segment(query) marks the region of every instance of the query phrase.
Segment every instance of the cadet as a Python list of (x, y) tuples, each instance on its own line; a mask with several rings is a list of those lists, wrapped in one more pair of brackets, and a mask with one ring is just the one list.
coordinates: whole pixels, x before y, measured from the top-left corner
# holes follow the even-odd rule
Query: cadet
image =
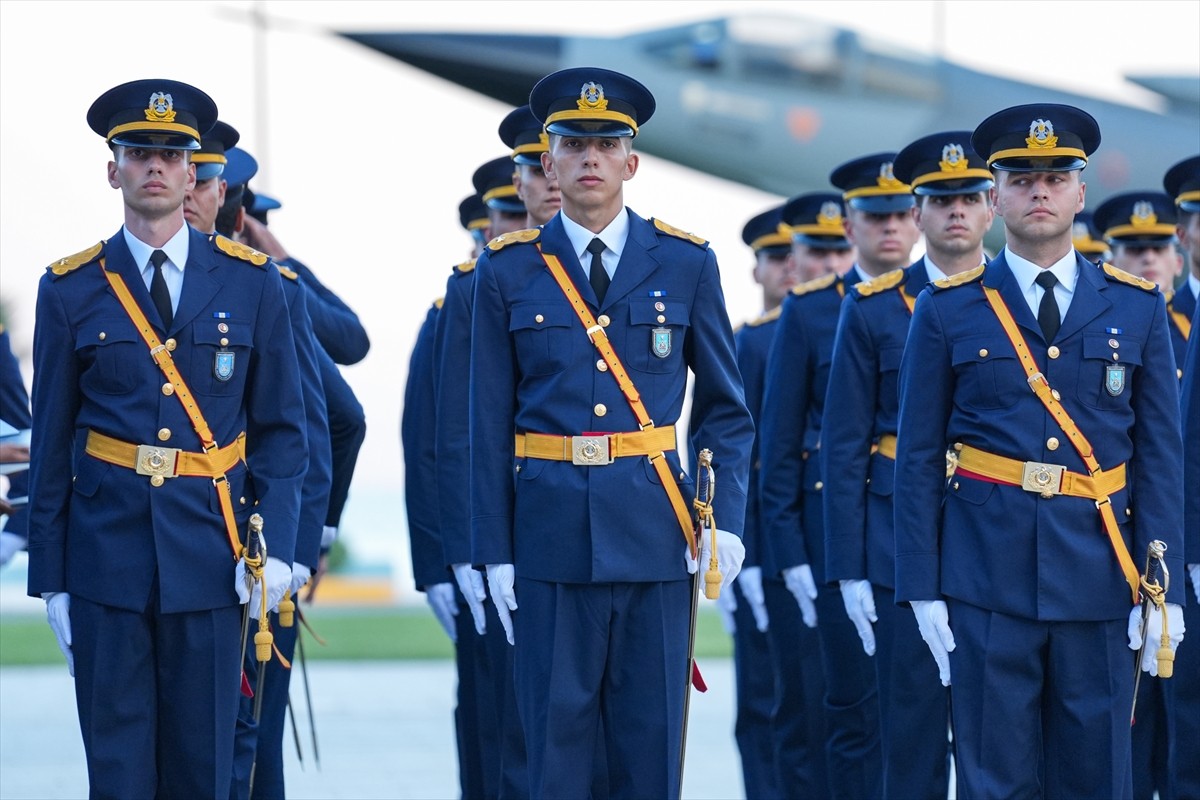
[[(494, 608), (485, 605), (486, 589), (482, 573), (473, 567), (470, 543), (471, 486), (463, 477), (469, 474), (469, 379), (472, 348), (471, 327), (475, 260), (456, 265), (447, 281), (445, 302), (437, 320), (433, 349), (433, 369), (437, 412), (435, 445), (443, 566), (453, 574), (471, 616), (460, 613), (458, 644), (460, 777), (464, 796), (498, 797), (527, 796), (529, 791), (524, 740), (517, 711), (512, 678), (512, 655)], [(516, 196), (512, 157), (501, 157), (482, 164), (473, 175), (473, 185), (488, 211), (488, 237), (521, 228), (526, 220), (526, 208)], [(471, 635), (470, 621), (479, 636)]]
[(515, 109), (506, 116), (499, 128), (500, 139), (512, 150), (511, 157), (515, 169), (512, 180), (516, 195), (527, 211), (526, 227), (531, 228), (545, 224), (561, 208), (561, 197), (557, 183), (546, 176), (540, 161), (541, 154), (547, 151), (547, 135), (527, 105)]
[(857, 255), (853, 245), (846, 239), (842, 196), (832, 192), (810, 192), (793, 197), (785, 204), (782, 214), (784, 224), (790, 229), (792, 238), (791, 252), (799, 282), (807, 282), (831, 274), (844, 275), (855, 262)]
[(754, 426), (746, 409), (715, 258), (702, 239), (633, 214), (623, 207), (623, 183), (636, 175), (639, 161), (631, 140), (655, 109), (648, 89), (625, 75), (595, 67), (561, 70), (541, 80), (531, 92), (530, 106), (550, 136), (542, 167), (561, 187), (563, 210), (543, 227), (495, 239), (478, 262), (472, 328), (471, 411), (472, 562), (486, 564), (491, 595), (515, 652), (517, 696), (529, 754), (530, 791), (533, 797), (587, 796), (601, 716), (613, 795), (678, 796), (684, 699), (688, 678), (688, 612), (696, 563), (718, 559), (725, 584), (734, 579), (744, 554), (738, 534), (720, 529), (693, 551), (692, 521), (682, 497), (695, 491), (677, 456), (675, 431), (690, 366), (696, 375), (690, 432), (697, 447), (712, 446), (717, 480), (714, 506), (719, 526), (739, 532), (744, 521), (746, 480)]
[[(1200, 154), (1183, 160), (1168, 170), (1163, 181), (1164, 189), (1173, 200), (1178, 214), (1176, 233), (1188, 267), (1187, 280), (1175, 293), (1168, 305), (1168, 316), (1173, 339), (1186, 328), (1189, 335), (1200, 322), (1200, 237)], [(1200, 759), (1195, 757), (1194, 743), (1200, 740), (1200, 647), (1192, 644), (1178, 652), (1173, 688), (1175, 717), (1174, 793), (1176, 797), (1200, 797)], [(1200, 376), (1197, 372), (1200, 361), (1200, 336), (1187, 335), (1188, 345), (1184, 360), (1178, 363), (1183, 372), (1182, 396), (1183, 440), (1190, 445), (1185, 447), (1184, 486), (1197, 487), (1200, 477), (1200, 417)], [(1193, 590), (1184, 609), (1184, 622), (1193, 632), (1200, 631), (1200, 493), (1188, 491), (1185, 498), (1185, 561), (1190, 581), (1179, 578)], [(1190, 325), (1182, 326), (1184, 312), (1191, 306)]]
[(912, 265), (851, 287), (841, 309), (824, 412), (820, 456), (826, 483), (824, 494), (827, 579), (839, 581), (847, 614), (858, 630), (865, 652), (873, 657), (879, 688), (884, 798), (945, 798), (948, 791), (948, 692), (936, 682), (937, 676), (911, 614), (894, 606), (895, 561), (892, 500), (898, 407), (897, 376), (913, 304), (927, 283), (983, 264), (982, 241), (994, 218), (988, 193), (993, 181), (984, 161), (971, 150), (970, 131), (948, 131), (924, 137), (903, 148), (894, 161), (895, 178), (912, 186), (916, 198), (915, 219), (926, 240), (927, 254)]
[[(289, 597), (294, 597), (317, 568), (323, 527), (331, 488), (330, 442), (324, 386), (321, 377), (321, 362), (330, 359), (315, 339), (307, 308), (306, 291), (293, 270), (275, 265), (285, 279), (283, 284), (299, 366), (309, 458), (301, 489), (299, 521)], [(293, 657), (297, 633), (295, 625), (283, 626), (274, 608), (270, 618), (274, 649), (263, 679), (259, 720), (254, 719), (255, 698), (243, 694), (240, 701), (236, 732), (231, 798), (247, 798), (252, 790), (255, 798), (283, 798), (282, 742), (291, 670), (283, 667), (275, 652), (290, 662)], [(240, 139), (235, 129), (219, 120), (212, 133), (204, 135), (201, 148), (192, 160), (200, 159), (196, 174), (205, 176), (196, 189), (185, 195), (184, 213), (190, 224), (198, 230), (235, 238), (240, 232), (244, 215), (240, 197), (243, 188), (257, 171), (257, 162), (245, 151), (232, 145)], [(257, 692), (259, 666), (253, 646), (257, 625), (247, 627), (247, 642), (243, 667), (252, 692)], [(221, 198), (221, 205), (213, 205), (214, 198)]]
[[(8, 333), (4, 325), (0, 323), (0, 421), (6, 423), (23, 437), (28, 435), (32, 423), (28, 396), (18, 360), (12, 351)], [(16, 553), (26, 547), (28, 523), (27, 505), (28, 499), (28, 470), (23, 469), (5, 473), (9, 481), (8, 494), (5, 499), (13, 509), (6, 513), (3, 529), (0, 533), (0, 567), (6, 565)]]
[(114, 237), (52, 264), (39, 287), (34, 359), (29, 594), (45, 596), (51, 625), (76, 676), (76, 695), (93, 797), (222, 796), (228, 793), (239, 682), (240, 594), (243, 590), (240, 531), (253, 511), (265, 520), (267, 605), (275, 605), (290, 583), (302, 480), (307, 459), (297, 362), (280, 277), (265, 256), (221, 237), (207, 237), (185, 225), (182, 204), (196, 177), (188, 156), (217, 117), (211, 98), (185, 83), (147, 79), (117, 86), (92, 104), (87, 121), (113, 148), (108, 182), (123, 193), (126, 223)]
[[(747, 552), (740, 572), (730, 591), (723, 592), (719, 602), (728, 632), (733, 636), (736, 696), (735, 736), (741, 757), (744, 792), (747, 797), (764, 798), (781, 796), (772, 731), (776, 681), (771, 667), (770, 650), (766, 636), (770, 618), (765, 606), (757, 505), (754, 499), (758, 474), (756, 442), (751, 455), (751, 466), (743, 542)], [(752, 217), (743, 228), (742, 239), (754, 253), (753, 279), (762, 287), (763, 313), (734, 331), (738, 365), (745, 388), (747, 405), (753, 416), (758, 416), (766, 355), (781, 301), (796, 281), (790, 250), (790, 234), (781, 217), (782, 206), (777, 206)]]
[[(1080, 173), (1101, 137), (1093, 117), (1070, 105), (1038, 104), (1012, 107), (989, 117), (976, 128), (971, 143), (994, 171), (994, 207), (1006, 226), (1007, 248), (986, 266), (940, 281), (918, 298), (901, 364), (899, 434), (894, 495), (896, 531), (896, 600), (911, 603), (944, 685), (951, 686), (959, 797), (1129, 797), (1132, 791), (1129, 726), (1133, 685), (1128, 648), (1141, 643), (1138, 573), (1152, 537), (1166, 542), (1166, 568), (1182, 573), (1181, 454), (1175, 379), (1163, 298), (1154, 285), (1108, 265), (1096, 266), (1072, 250), (1072, 224), (1086, 197)], [(1152, 610), (1142, 667), (1157, 673), (1155, 654), (1166, 616), (1173, 649), (1182, 636), (1182, 587), (1172, 580), (1163, 611)], [(947, 482), (945, 451), (952, 446), (958, 453), (957, 472)]]
[(1083, 211), (1076, 215), (1072, 233), (1072, 241), (1074, 249), (1084, 255), (1087, 260), (1094, 262), (1111, 260), (1111, 253), (1107, 244), (1104, 240), (1103, 231), (1099, 230), (1095, 225), (1092, 212)]
[(471, 260), (481, 255), (488, 240), (487, 233), (489, 221), (486, 207), (478, 194), (471, 194), (462, 200), (458, 206), (460, 223), (472, 238)]
[[(324, 572), (328, 551), (336, 539), (346, 503), (359, 452), (366, 436), (365, 412), (354, 392), (336, 365), (352, 365), (364, 359), (370, 347), (368, 335), (357, 314), (337, 294), (322, 283), (311, 269), (290, 254), (269, 229), (266, 222), (251, 215), (242, 214), (238, 234), (239, 239), (270, 256), (280, 265), (296, 273), (307, 292), (307, 304), (317, 342), (329, 358), (319, 355), (322, 382), (325, 392), (331, 443), (332, 482), (327, 513), (321, 539), (321, 562), (308, 585), (306, 599), (311, 602), (320, 578)], [(247, 186), (238, 187), (242, 195), (242, 206), (254, 202), (255, 196)], [(228, 198), (222, 209), (229, 209), (234, 198)], [(282, 205), (269, 197), (275, 209)]]
[[(910, 187), (892, 175), (893, 153), (880, 153), (849, 161), (833, 171), (830, 181), (842, 191), (847, 207), (846, 238), (857, 245), (858, 263), (842, 276), (831, 274), (797, 286), (785, 302), (768, 360), (760, 439), (763, 476), (761, 483), (762, 512), (775, 563), (801, 608), (806, 625), (817, 625), (824, 665), (828, 735), (825, 749), (833, 795), (857, 798), (877, 796), (882, 782), (876, 680), (873, 666), (860, 645), (837, 588), (826, 583), (824, 529), (821, 495), (824, 485), (818, 454), (829, 367), (840, 304), (848, 287), (905, 264), (918, 235), (911, 213), (913, 201)], [(826, 207), (824, 214), (831, 217), (835, 208)]]

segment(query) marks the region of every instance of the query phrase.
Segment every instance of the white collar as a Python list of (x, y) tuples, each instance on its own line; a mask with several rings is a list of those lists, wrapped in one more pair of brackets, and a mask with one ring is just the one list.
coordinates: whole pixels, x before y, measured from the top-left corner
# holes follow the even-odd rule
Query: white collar
[(594, 233), (572, 220), (563, 212), (559, 211), (564, 230), (571, 243), (575, 253), (585, 267), (590, 263), (590, 258), (584, 260), (587, 247), (594, 238), (600, 238), (608, 250), (614, 254), (614, 259), (618, 261), (628, 237), (630, 225), (628, 209), (623, 208), (600, 233)]
[[(1044, 271), (1041, 267), (1014, 253), (1006, 246), (1004, 251), (1006, 262), (1017, 281), (1022, 293), (1027, 293), (1031, 292), (1036, 282), (1036, 278)], [(1069, 295), (1073, 293), (1078, 275), (1074, 250), (1070, 249), (1064, 256), (1048, 268), (1054, 274), (1063, 290)]]
[(927, 254), (923, 257), (928, 282), (932, 282), (938, 280), (942, 280), (949, 276), (937, 266)]
[(1186, 283), (1194, 298), (1200, 301), (1200, 277), (1190, 271)]
[(187, 261), (189, 249), (189, 233), (190, 229), (187, 224), (183, 224), (177, 233), (160, 248), (155, 248), (134, 236), (126, 227), (122, 228), (125, 241), (139, 272), (145, 272), (150, 263), (150, 257), (154, 250), (159, 249), (163, 250), (168, 257), (169, 263), (182, 272)]

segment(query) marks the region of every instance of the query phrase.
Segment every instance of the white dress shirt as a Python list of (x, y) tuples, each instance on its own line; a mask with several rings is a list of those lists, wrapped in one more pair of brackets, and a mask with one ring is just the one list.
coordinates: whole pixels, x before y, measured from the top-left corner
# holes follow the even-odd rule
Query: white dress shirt
[(183, 224), (177, 233), (160, 248), (155, 248), (138, 239), (126, 228), (122, 228), (125, 241), (134, 261), (138, 266), (148, 291), (155, 272), (149, 258), (156, 249), (162, 249), (169, 259), (163, 264), (162, 271), (171, 299), (173, 314), (178, 308), (184, 276), (183, 271), (187, 260), (189, 248), (189, 225)]
[(600, 238), (606, 248), (601, 255), (603, 265), (611, 280), (614, 275), (629, 234), (629, 211), (623, 207), (613, 220), (600, 233), (594, 233), (569, 218), (565, 212), (560, 212), (565, 232), (585, 272), (590, 272), (591, 255), (586, 248), (594, 238)]
[[(1045, 290), (1036, 283), (1036, 278), (1044, 270), (1037, 265), (1015, 254), (1006, 247), (1005, 258), (1035, 318), (1037, 317), (1040, 303)], [(1071, 248), (1061, 259), (1048, 268), (1056, 277), (1058, 281), (1054, 288), (1054, 296), (1060, 311), (1060, 319), (1065, 321), (1078, 277), (1078, 271), (1075, 260), (1075, 251)]]

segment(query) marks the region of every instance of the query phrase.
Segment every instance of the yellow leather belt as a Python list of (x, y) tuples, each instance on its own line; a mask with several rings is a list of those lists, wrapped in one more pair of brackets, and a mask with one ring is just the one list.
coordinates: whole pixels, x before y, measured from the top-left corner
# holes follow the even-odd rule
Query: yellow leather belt
[(222, 476), (245, 458), (245, 433), (240, 434), (230, 445), (208, 452), (190, 452), (172, 448), (129, 443), (89, 429), (85, 450), (88, 455), (114, 465), (134, 470), (139, 474), (150, 476), (151, 484), (161, 486), (165, 479), (181, 476), (217, 478)]
[(577, 465), (595, 466), (609, 464), (617, 458), (635, 456), (650, 456), (676, 449), (675, 429), (673, 425), (632, 432), (622, 432), (589, 436), (562, 436), (531, 433), (515, 435), (515, 455), (519, 458), (532, 458), (556, 461), (570, 461)]
[(1046, 498), (1061, 495), (1084, 498), (1096, 501), (1104, 500), (1126, 486), (1126, 468), (1123, 463), (1112, 469), (1091, 475), (1068, 471), (1063, 466), (1038, 462), (1024, 462), (993, 454), (963, 444), (959, 457), (958, 474), (970, 477), (979, 476), (994, 482), (1017, 486)]

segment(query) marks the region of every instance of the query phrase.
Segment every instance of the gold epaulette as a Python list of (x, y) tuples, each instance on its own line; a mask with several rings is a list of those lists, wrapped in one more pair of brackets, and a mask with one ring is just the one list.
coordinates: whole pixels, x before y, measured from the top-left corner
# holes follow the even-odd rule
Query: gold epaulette
[(476, 266), (476, 262), (475, 258), (459, 264), (454, 267), (453, 271), (460, 274), (465, 274), (474, 270)]
[(269, 256), (248, 246), (218, 234), (214, 236), (212, 240), (218, 249), (227, 255), (250, 263), (260, 267), (265, 266), (269, 260)]
[(101, 253), (106, 242), (102, 241), (76, 254), (59, 259), (46, 268), (55, 276), (61, 276), (95, 260)]
[(781, 316), (782, 306), (778, 306), (773, 309), (752, 320), (749, 320), (744, 324), (749, 327), (757, 327), (764, 324), (778, 319)]
[(1102, 270), (1110, 277), (1120, 282), (1135, 286), (1146, 291), (1154, 292), (1157, 288), (1157, 284), (1151, 281), (1144, 279), (1118, 268), (1107, 262), (1102, 262)]
[(530, 243), (536, 241), (540, 236), (541, 230), (537, 228), (519, 230), (503, 234), (492, 239), (487, 246), (490, 251), (498, 251), (509, 245), (516, 243)]
[(707, 240), (670, 225), (658, 219), (654, 219), (653, 224), (658, 230), (666, 234), (689, 241), (699, 246), (705, 246), (708, 244)]
[(801, 296), (812, 292), (826, 288), (834, 284), (838, 277), (834, 272), (797, 285), (791, 291), (793, 295)]
[(985, 266), (981, 265), (968, 271), (934, 281), (930, 284), (937, 289), (946, 289), (970, 283), (981, 278), (985, 270)]
[(904, 279), (904, 269), (900, 268), (885, 273), (868, 281), (860, 282), (852, 287), (860, 296), (866, 297), (894, 288)]
[(298, 273), (286, 266), (277, 263), (277, 268), (282, 276), (289, 280), (296, 281), (299, 279)]
[(439, 297), (433, 302), (433, 307), (439, 310), (443, 307), (444, 301), (444, 297)]

